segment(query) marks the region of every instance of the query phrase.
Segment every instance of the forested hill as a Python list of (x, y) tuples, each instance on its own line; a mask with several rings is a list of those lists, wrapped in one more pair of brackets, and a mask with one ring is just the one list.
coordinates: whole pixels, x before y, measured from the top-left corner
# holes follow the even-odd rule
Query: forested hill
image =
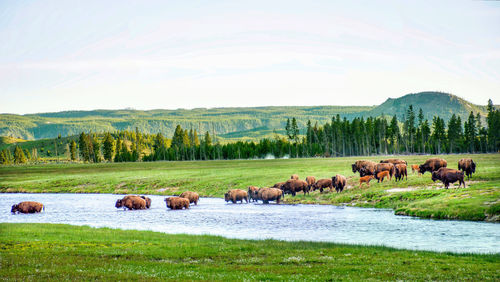
[(332, 116), (338, 115), (348, 118), (387, 115), (391, 116), (395, 114), (401, 119), (411, 103), (417, 113), (419, 108), (423, 109), (425, 115), (429, 120), (436, 114), (448, 121), (452, 113), (459, 114), (464, 121), (471, 110), (482, 115), (486, 114), (486, 107), (472, 104), (451, 94), (432, 92), (424, 92), (416, 94), (409, 94), (397, 99), (389, 99), (381, 105), (375, 107), (365, 106), (287, 106), (273, 107), (192, 109), (162, 110), (141, 111), (137, 110), (113, 110), (71, 111), (23, 115), (0, 114), (0, 136), (8, 136), (25, 139), (55, 138), (59, 135), (64, 136), (75, 135), (83, 132), (96, 132), (120, 130), (133, 130), (137, 127), (141, 132), (148, 133), (162, 132), (166, 136), (171, 136), (177, 124), (187, 129), (193, 128), (200, 132), (210, 131), (227, 140), (244, 139), (255, 139), (273, 135), (274, 130), (279, 133), (283, 133), (287, 118), (295, 117), (300, 128), (304, 128), (308, 120), (322, 124), (331, 120)]

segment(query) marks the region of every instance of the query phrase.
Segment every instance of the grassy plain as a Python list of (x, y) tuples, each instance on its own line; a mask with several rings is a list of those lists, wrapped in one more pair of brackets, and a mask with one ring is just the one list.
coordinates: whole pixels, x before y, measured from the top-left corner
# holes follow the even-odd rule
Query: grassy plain
[[(408, 179), (400, 182), (386, 181), (379, 183), (372, 181), (370, 187), (358, 188), (359, 175), (351, 173), (351, 164), (358, 159), (369, 159), (377, 162), (385, 156), (336, 158), (254, 160), (130, 163), (70, 164), (59, 164), (8, 166), (0, 167), (0, 192), (112, 193), (156, 194), (165, 195), (179, 194), (186, 190), (197, 191), (201, 196), (220, 197), (229, 189), (238, 188), (246, 189), (249, 185), (267, 187), (289, 178), (291, 174), (297, 173), (302, 179), (310, 175), (320, 178), (329, 178), (337, 173), (345, 175), (348, 179), (348, 189), (341, 193), (325, 193), (321, 194), (317, 191), (305, 196), (299, 195), (293, 198), (287, 195), (286, 203), (295, 203), (344, 204), (367, 207), (391, 208), (400, 214), (431, 218), (438, 218), (500, 221), (500, 154), (478, 154), (476, 155), (448, 155), (440, 156), (448, 161), (448, 167), (456, 168), (459, 158), (472, 157), (477, 163), (477, 172), (467, 184), (466, 188), (456, 188), (452, 185), (448, 190), (443, 189), (443, 184), (432, 182), (429, 172), (422, 176), (412, 174), (410, 168)], [(412, 164), (422, 164), (429, 156), (400, 156)]]
[(211, 281), (248, 280), (278, 280), (282, 281), (309, 280), (465, 280), (479, 281), (500, 279), (500, 255), (456, 254), (401, 250), (384, 247), (361, 246), (327, 243), (240, 240), (211, 236), (173, 235), (144, 231), (131, 231), (63, 225), (41, 224), (11, 224), (1, 223), (0, 228), (0, 280), (7, 280), (126, 280), (207, 280)]

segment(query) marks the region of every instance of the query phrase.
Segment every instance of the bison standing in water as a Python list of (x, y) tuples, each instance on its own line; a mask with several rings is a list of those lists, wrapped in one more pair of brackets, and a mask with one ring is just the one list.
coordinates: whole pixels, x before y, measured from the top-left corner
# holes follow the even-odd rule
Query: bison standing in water
[(443, 159), (439, 158), (433, 158), (429, 159), (423, 164), (419, 166), (419, 172), (423, 174), (427, 171), (432, 172), (436, 171), (442, 167), (447, 167), (447, 161)]
[(258, 194), (259, 188), (254, 186), (249, 186), (248, 188), (248, 192), (249, 200), (252, 201), (252, 199), (255, 203), (258, 199)]
[(146, 201), (146, 208), (149, 209), (151, 205), (151, 200), (150, 198), (145, 196), (142, 196), (140, 197)]
[(166, 203), (167, 208), (169, 208), (173, 210), (182, 209), (184, 208), (187, 209), (189, 208), (189, 204), (190, 204), (188, 199), (180, 197), (169, 197), (164, 200)]
[(130, 210), (136, 210), (145, 209), (147, 208), (146, 204), (146, 200), (139, 196), (132, 195), (128, 195), (123, 198), (116, 201), (115, 208), (119, 208), (123, 207), (124, 209), (128, 208)]
[(38, 213), (44, 210), (44, 205), (38, 202), (30, 201), (25, 201), (20, 203), (12, 206), (11, 211), (13, 213), (19, 212), (20, 213)]
[(184, 191), (180, 196), (181, 198), (185, 198), (188, 199), (190, 204), (193, 203), (196, 205), (199, 200), (199, 194), (195, 192), (189, 191)]
[(232, 201), (230, 202), (235, 203), (240, 200), (242, 204), (244, 199), (247, 203), (249, 202), (248, 195), (247, 191), (246, 191), (239, 189), (233, 189), (231, 190), (230, 190), (224, 195), (226, 203), (227, 202)]
[(309, 192), (308, 189), (308, 183), (302, 180), (297, 180), (291, 179), (287, 181), (281, 186), (281, 190), (283, 191), (283, 198), (286, 193), (292, 194), (292, 196), (295, 196), (297, 192), (303, 191), (304, 195)]
[(460, 159), (458, 163), (458, 169), (464, 172), (467, 177), (470, 178), (473, 172), (474, 173), (475, 173), (476, 165), (472, 159), (468, 158), (462, 158), (464, 159)]
[(463, 172), (458, 170), (442, 167), (436, 171), (432, 172), (432, 180), (434, 181), (439, 180), (444, 183), (445, 188), (448, 189), (450, 183), (455, 183), (453, 182), (459, 181), (459, 184), (458, 188), (463, 182), (463, 187), (465, 188), (464, 176)]
[(276, 201), (277, 204), (281, 203), (280, 202), (280, 200), (283, 195), (283, 191), (281, 189), (275, 188), (262, 188), (258, 190), (258, 199), (263, 201), (264, 204), (268, 204), (270, 200), (271, 201)]
[(332, 177), (332, 184), (335, 189), (337, 193), (342, 192), (344, 188), (346, 185), (347, 181), (345, 176), (337, 174), (336, 176)]

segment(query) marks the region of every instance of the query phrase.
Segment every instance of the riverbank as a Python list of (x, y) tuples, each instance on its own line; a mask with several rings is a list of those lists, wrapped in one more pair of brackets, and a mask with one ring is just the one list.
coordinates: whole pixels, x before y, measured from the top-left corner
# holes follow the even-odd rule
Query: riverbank
[(443, 280), (500, 280), (500, 258), (499, 254), (487, 255), (436, 253), (432, 252), (400, 250), (384, 247), (360, 246), (326, 243), (240, 240), (211, 236), (183, 235), (171, 235), (146, 231), (132, 231), (64, 225), (40, 224), (11, 224), (1, 223), (0, 228), (0, 278), (8, 280), (95, 280), (239, 280)]
[[(348, 179), (348, 189), (341, 193), (327, 193), (321, 194), (317, 191), (305, 196), (299, 195), (293, 198), (287, 195), (285, 203), (312, 203), (384, 208), (391, 208), (398, 214), (423, 217), (423, 218), (500, 221), (500, 154), (479, 154), (475, 155), (447, 155), (439, 156), (447, 160), (450, 168), (455, 168), (459, 158), (472, 157), (477, 162), (477, 172), (470, 181), (465, 182), (468, 187), (456, 189), (453, 184), (447, 191), (440, 182), (433, 183), (429, 173), (422, 176), (409, 172), (408, 179), (400, 182), (386, 181), (379, 183), (372, 181), (370, 187), (358, 188), (359, 175), (352, 173), (350, 164), (359, 159), (378, 161), (388, 156), (315, 159), (211, 161), (177, 162), (123, 163), (80, 164), (59, 164), (24, 166), (8, 166), (0, 167), (0, 192), (12, 192), (99, 193), (142, 194), (174, 195), (187, 190), (197, 191), (201, 196), (212, 197), (222, 197), (225, 191), (236, 188), (245, 189), (250, 185), (266, 187), (285, 180), (295, 173), (302, 178), (311, 175), (317, 178), (328, 178), (337, 173), (345, 175)], [(420, 164), (432, 156), (400, 156), (411, 164)]]

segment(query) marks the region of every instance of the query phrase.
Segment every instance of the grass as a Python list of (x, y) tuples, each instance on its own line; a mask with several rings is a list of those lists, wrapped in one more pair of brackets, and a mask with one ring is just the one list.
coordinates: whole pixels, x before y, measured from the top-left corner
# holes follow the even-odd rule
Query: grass
[[(350, 164), (359, 159), (370, 159), (376, 161), (387, 157), (382, 156), (370, 157), (326, 158), (275, 160), (194, 161), (190, 162), (114, 163), (88, 164), (55, 164), (0, 167), (0, 192), (113, 193), (131, 193), (167, 195), (178, 194), (186, 190), (197, 191), (201, 196), (220, 197), (229, 189), (238, 188), (246, 189), (249, 185), (267, 187), (289, 178), (291, 174), (296, 173), (303, 179), (310, 175), (320, 178), (328, 178), (338, 173), (347, 176), (349, 189), (339, 194), (314, 192), (309, 195), (299, 195), (293, 198), (287, 195), (286, 203), (345, 204), (366, 207), (391, 208), (398, 214), (417, 216), (426, 218), (500, 221), (500, 154), (479, 154), (475, 155), (450, 155), (440, 156), (447, 160), (449, 167), (456, 168), (459, 158), (472, 157), (477, 163), (477, 172), (470, 181), (466, 181), (467, 188), (456, 188), (452, 185), (447, 191), (440, 182), (433, 183), (429, 173), (422, 176), (412, 174), (410, 168), (408, 179), (400, 182), (386, 181), (379, 183), (372, 181), (370, 187), (357, 188), (359, 176), (352, 173)], [(411, 164), (422, 164), (429, 156), (401, 156)]]
[(64, 225), (40, 224), (4, 224), (0, 225), (0, 280), (7, 280), (114, 280), (225, 280), (277, 280), (281, 281), (308, 280), (470, 280), (500, 280), (500, 255), (458, 254), (400, 250), (384, 247), (308, 242), (287, 242), (272, 240), (240, 240), (211, 236), (187, 235), (170, 235), (146, 231), (127, 231), (104, 228), (95, 228)]

